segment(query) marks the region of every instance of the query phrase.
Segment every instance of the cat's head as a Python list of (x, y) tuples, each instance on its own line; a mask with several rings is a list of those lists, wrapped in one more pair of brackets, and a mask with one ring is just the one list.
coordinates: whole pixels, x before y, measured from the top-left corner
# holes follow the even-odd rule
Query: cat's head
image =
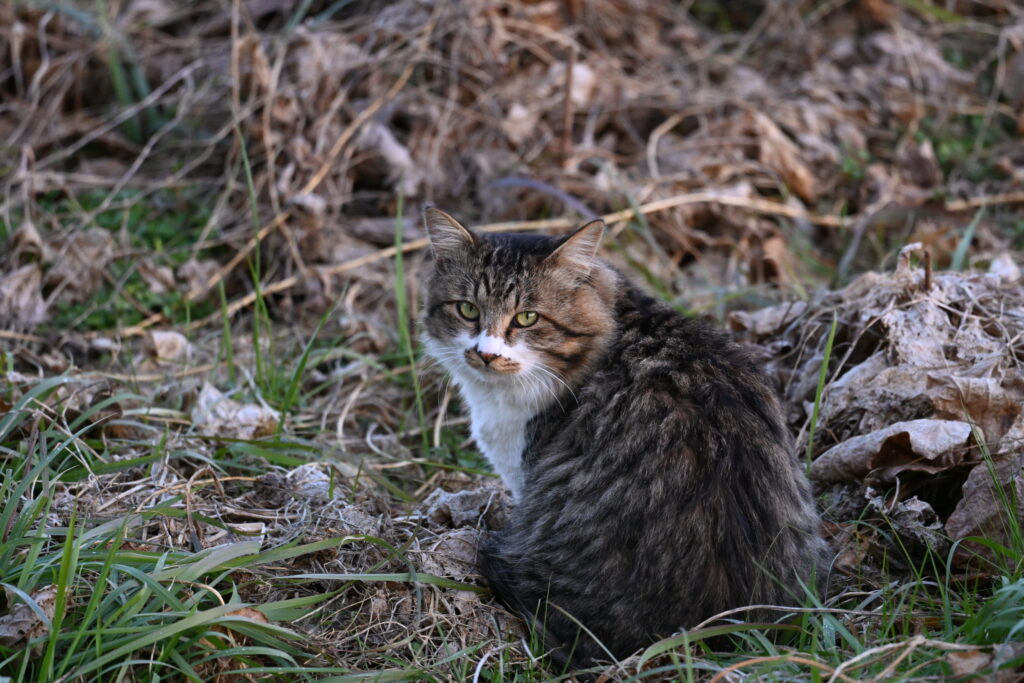
[(425, 282), (425, 299), (420, 332), (428, 352), (460, 380), (499, 385), (551, 387), (571, 381), (585, 371), (601, 351), (614, 328), (613, 304), (616, 275), (596, 254), (605, 228), (601, 221), (590, 222), (564, 238), (508, 233), (478, 234), (468, 230), (444, 212), (431, 208), (423, 213), (434, 257), (433, 270)]

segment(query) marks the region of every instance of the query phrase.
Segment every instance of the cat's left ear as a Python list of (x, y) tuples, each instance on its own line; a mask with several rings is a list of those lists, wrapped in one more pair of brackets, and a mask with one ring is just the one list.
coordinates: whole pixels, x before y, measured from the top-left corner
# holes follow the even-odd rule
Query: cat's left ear
[(603, 220), (597, 219), (582, 226), (570, 235), (546, 258), (550, 261), (555, 261), (561, 266), (568, 268), (581, 278), (586, 277), (597, 262), (598, 258), (597, 253), (606, 228)]

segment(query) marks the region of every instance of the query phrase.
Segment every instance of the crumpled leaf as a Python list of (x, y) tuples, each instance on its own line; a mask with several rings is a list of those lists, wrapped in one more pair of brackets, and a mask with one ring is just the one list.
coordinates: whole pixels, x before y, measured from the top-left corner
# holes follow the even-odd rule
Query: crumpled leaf
[(148, 259), (142, 259), (138, 264), (138, 271), (140, 276), (153, 293), (158, 294), (164, 294), (176, 289), (176, 285), (173, 272), (170, 267), (163, 265), (157, 265)]
[(748, 331), (757, 337), (761, 337), (781, 332), (785, 327), (805, 313), (808, 308), (807, 301), (798, 300), (754, 311), (736, 311), (729, 314), (728, 320), (730, 327), (733, 331)]
[(889, 529), (899, 537), (902, 545), (901, 552), (897, 552), (896, 557), (907, 551), (913, 556), (923, 554), (927, 549), (942, 555), (947, 551), (949, 543), (943, 533), (943, 525), (932, 505), (916, 496), (890, 503), (886, 501), (885, 496), (868, 487), (867, 492), (867, 508), (878, 512), (887, 520)]
[(926, 390), (938, 411), (943, 415), (954, 416), (979, 425), (988, 447), (995, 451), (1002, 450), (1002, 440), (1024, 411), (1024, 379), (1017, 377), (1008, 377), (1002, 380), (992, 377), (971, 377), (949, 374), (929, 373)]
[(439, 488), (430, 494), (423, 502), (426, 517), (435, 524), (442, 526), (460, 527), (465, 526), (477, 526), (483, 521), (492, 529), (502, 528), (506, 522), (511, 504), (508, 494), (498, 485), (458, 491), (453, 493)]
[(200, 261), (190, 259), (178, 267), (177, 273), (178, 277), (185, 281), (187, 285), (189, 296), (198, 297), (204, 296), (209, 288), (208, 282), (220, 268), (220, 264), (216, 260), (208, 259)]
[[(955, 541), (971, 536), (982, 536), (1004, 544), (1008, 542), (1008, 515), (1015, 515), (1019, 521), (1024, 519), (1024, 451), (1020, 450), (1013, 454), (993, 457), (991, 466), (984, 461), (972, 468), (962, 488), (962, 497), (946, 521), (946, 533)], [(987, 551), (972, 544), (972, 549), (983, 553)]]
[(1007, 284), (1015, 282), (1021, 279), (1021, 269), (1015, 262), (1009, 253), (1004, 252), (993, 259), (990, 264), (988, 272), (999, 278), (1000, 282)]
[(529, 109), (520, 103), (514, 102), (509, 108), (505, 117), (501, 123), (501, 127), (512, 143), (520, 144), (532, 137), (535, 133), (540, 113)]
[(1010, 668), (999, 670), (1000, 665), (1024, 656), (1024, 643), (1012, 642), (966, 651), (955, 651), (947, 653), (946, 660), (955, 679), (969, 683), (1015, 683), (1021, 680), (1019, 668)]
[[(31, 607), (21, 602), (14, 603), (16, 597), (9, 591), (7, 597), (8, 604), (14, 604), (7, 614), (0, 616), (0, 643), (7, 647), (14, 647), (23, 646), (32, 640), (48, 633), (48, 626)], [(54, 618), (58, 593), (58, 586), (50, 584), (32, 593), (31, 597), (50, 621)]]
[(408, 148), (399, 141), (389, 128), (379, 123), (369, 122), (361, 130), (358, 143), (360, 150), (376, 152), (387, 166), (390, 179), (395, 183), (399, 183), (406, 198), (418, 196), (425, 177), (425, 171), (414, 159)]
[(770, 118), (759, 112), (753, 112), (751, 116), (755, 134), (759, 140), (759, 157), (761, 162), (778, 173), (786, 184), (805, 201), (812, 202), (817, 198), (818, 191), (814, 173), (801, 158), (799, 149)]
[(851, 438), (822, 453), (811, 465), (810, 474), (812, 479), (823, 482), (860, 482), (870, 474), (873, 481), (892, 482), (898, 473), (907, 470), (935, 472), (961, 464), (972, 430), (971, 424), (957, 421), (932, 419), (920, 419), (897, 423), (871, 433)]
[(38, 264), (32, 263), (17, 269), (0, 278), (0, 327), (11, 328), (31, 329), (46, 319), (47, 308), (41, 292), (42, 272)]
[(146, 340), (146, 350), (148, 355), (156, 361), (175, 361), (183, 359), (189, 350), (189, 344), (187, 338), (179, 332), (168, 330), (152, 330), (147, 333)]
[(192, 422), (203, 434), (248, 440), (270, 435), (276, 430), (280, 417), (278, 412), (270, 408), (255, 404), (243, 404), (231, 399), (208, 383), (204, 383), (192, 412)]
[(113, 256), (114, 239), (110, 232), (101, 228), (91, 228), (73, 234), (66, 240), (54, 246), (48, 258), (51, 264), (46, 274), (46, 283), (50, 286), (63, 288), (61, 296), (65, 300), (77, 302), (87, 300), (103, 283), (103, 273)]
[(484, 533), (474, 528), (466, 527), (445, 532), (440, 537), (421, 553), (419, 560), (420, 568), (423, 572), (461, 581), (478, 575), (477, 566), (477, 552)]

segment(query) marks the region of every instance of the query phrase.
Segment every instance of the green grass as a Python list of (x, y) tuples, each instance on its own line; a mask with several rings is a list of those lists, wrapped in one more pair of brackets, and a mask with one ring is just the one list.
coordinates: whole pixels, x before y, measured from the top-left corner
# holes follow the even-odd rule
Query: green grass
[[(43, 523), (54, 510), (53, 486), (69, 463), (90, 449), (81, 436), (94, 425), (88, 422), (77, 432), (70, 434), (56, 423), (32, 423), (32, 406), (50, 399), (67, 378), (59, 377), (37, 383), (0, 421), (0, 451), (4, 465), (0, 472), (1, 523), (6, 531), (0, 543), (0, 581), (8, 592), (10, 608), (15, 597), (39, 615), (38, 633), (26, 644), (0, 645), (0, 672), (20, 681), (110, 680), (140, 666), (159, 676), (198, 681), (207, 680), (202, 663), (212, 658), (228, 657), (235, 665), (270, 667), (284, 673), (301, 674), (298, 665), (313, 656), (301, 647), (301, 636), (288, 628), (254, 621), (234, 613), (249, 604), (238, 595), (239, 570), (257, 567), (276, 551), (260, 551), (259, 543), (242, 542), (192, 553), (185, 550), (150, 547), (133, 536), (135, 529), (169, 514), (176, 517), (172, 499), (137, 513), (105, 520), (83, 520), (72, 506), (66, 527)], [(34, 598), (49, 587), (55, 598), (50, 612), (35, 603)], [(255, 608), (272, 611), (281, 605), (271, 601)]]
[[(196, 302), (188, 301), (185, 292), (175, 288), (156, 293), (139, 272), (139, 254), (144, 254), (152, 265), (176, 269), (192, 256), (195, 242), (210, 219), (210, 212), (203, 202), (188, 194), (165, 190), (145, 195), (137, 190), (123, 190), (111, 196), (99, 191), (88, 190), (79, 192), (48, 192), (38, 200), (38, 210), (49, 226), (59, 233), (96, 227), (109, 232), (115, 239), (114, 258), (104, 270), (106, 277), (96, 291), (90, 292), (84, 300), (58, 298), (50, 310), (50, 320), (44, 329), (110, 330), (139, 323), (151, 313), (161, 313), (170, 321), (180, 324), (216, 311), (214, 298)], [(0, 224), (0, 233), (12, 234), (22, 217), (13, 217), (11, 224)], [(218, 248), (198, 251), (197, 259), (219, 255)]]
[(806, 450), (805, 455), (808, 472), (813, 458), (814, 437), (817, 426), (821, 403), (828, 373), (833, 344), (838, 324), (838, 314), (834, 312), (833, 317), (826, 340), (816, 388), (812, 413), (809, 424)]

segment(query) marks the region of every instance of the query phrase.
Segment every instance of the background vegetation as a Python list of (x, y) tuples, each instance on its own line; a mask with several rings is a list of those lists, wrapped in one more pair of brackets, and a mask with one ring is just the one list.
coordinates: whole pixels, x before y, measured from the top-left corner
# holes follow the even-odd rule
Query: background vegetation
[[(457, 398), (439, 371), (421, 359), (414, 331), (425, 245), (417, 211), (431, 201), (479, 229), (562, 231), (597, 215), (609, 222), (606, 256), (687, 315), (712, 317), (758, 349), (782, 394), (837, 554), (830, 592), (778, 613), (778, 623), (746, 625), (739, 609), (602, 669), (603, 680), (936, 680), (1016, 680), (1024, 663), (1023, 497), (1024, 493), (1024, 288), (1019, 277), (1024, 238), (1024, 11), (1013, 0), (655, 1), (637, 0), (298, 1), (35, 0), (0, 4), (0, 585), (0, 680), (542, 680), (573, 675), (553, 667), (523, 626), (492, 602), (475, 571), (475, 544), (505, 519), (510, 505), (469, 438)], [(724, 633), (733, 646), (712, 648), (705, 640)]]

